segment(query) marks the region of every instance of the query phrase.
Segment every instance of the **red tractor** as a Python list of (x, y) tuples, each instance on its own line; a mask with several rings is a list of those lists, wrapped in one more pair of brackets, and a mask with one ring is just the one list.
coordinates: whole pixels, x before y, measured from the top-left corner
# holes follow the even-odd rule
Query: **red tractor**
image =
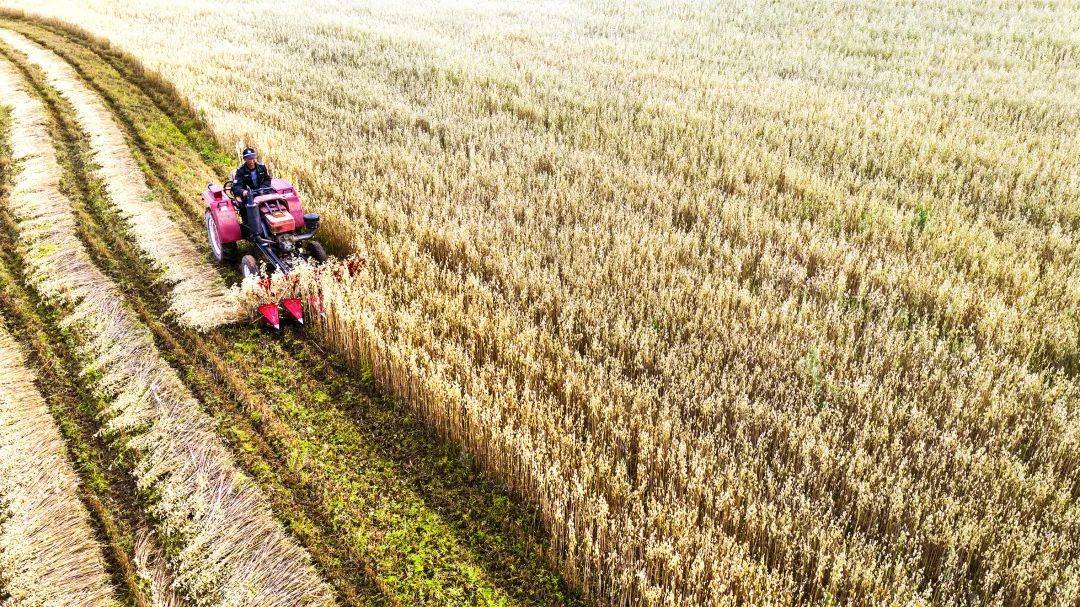
[[(271, 186), (258, 191), (254, 199), (266, 228), (266, 236), (261, 235), (240, 220), (241, 215), (239, 205), (244, 203), (233, 196), (230, 180), (221, 187), (211, 182), (202, 194), (206, 209), (204, 217), (211, 254), (217, 262), (224, 264), (236, 263), (241, 239), (250, 242), (259, 256), (268, 264), (287, 275), (300, 260), (311, 260), (318, 263), (326, 261), (327, 255), (322, 245), (313, 239), (321, 216), (304, 212), (295, 189), (289, 181), (275, 178), (271, 180)], [(258, 275), (261, 269), (254, 255), (247, 254), (239, 259), (240, 270), (245, 278)], [(304, 314), (299, 300), (287, 299), (280, 303), (289, 316), (302, 323)], [(280, 314), (276, 305), (268, 304), (260, 307), (259, 312), (268, 323), (278, 328)]]

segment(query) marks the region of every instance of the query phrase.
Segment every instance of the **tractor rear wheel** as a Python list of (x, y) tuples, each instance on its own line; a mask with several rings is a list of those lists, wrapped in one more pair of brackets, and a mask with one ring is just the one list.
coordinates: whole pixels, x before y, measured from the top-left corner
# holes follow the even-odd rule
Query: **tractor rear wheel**
[(324, 263), (329, 258), (322, 244), (313, 240), (309, 240), (306, 244), (306, 248), (309, 255), (311, 257), (318, 263)]
[(221, 243), (215, 219), (208, 210), (204, 216), (204, 222), (206, 227), (208, 240), (210, 247), (211, 254), (218, 263), (228, 264), (235, 260), (238, 248), (236, 243)]
[(245, 279), (251, 276), (257, 276), (259, 273), (258, 265), (255, 259), (252, 255), (246, 255), (241, 259), (240, 266), (240, 271), (244, 279)]

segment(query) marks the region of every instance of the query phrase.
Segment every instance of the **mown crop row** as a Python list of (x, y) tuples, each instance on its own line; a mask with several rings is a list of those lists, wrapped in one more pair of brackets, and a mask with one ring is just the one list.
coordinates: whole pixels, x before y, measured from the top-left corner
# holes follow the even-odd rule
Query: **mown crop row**
[(4, 61), (0, 77), (12, 110), (12, 157), (17, 168), (9, 200), (24, 251), (30, 281), (43, 296), (57, 300), (71, 309), (64, 323), (76, 335), (89, 371), (97, 375), (99, 391), (110, 401), (105, 429), (135, 455), (133, 472), (142, 491), (153, 495), (152, 514), (159, 523), (158, 533), (169, 542), (175, 581), (197, 604), (244, 603), (292, 605), (319, 605), (331, 603), (328, 590), (311, 568), (307, 554), (290, 540), (273, 518), (258, 490), (239, 472), (206, 415), (156, 349), (149, 333), (124, 305), (120, 290), (94, 266), (78, 237), (71, 203), (58, 187), (61, 173), (45, 124), (46, 115), (41, 102), (29, 93), (11, 63)]
[(89, 516), (77, 493), (78, 478), (67, 456), (66, 447), (59, 430), (35, 384), (35, 376), (19, 346), (4, 327), (0, 324), (0, 586), (14, 605), (84, 605), (88, 607), (111, 607), (117, 605), (105, 567), (102, 552), (90, 523)]

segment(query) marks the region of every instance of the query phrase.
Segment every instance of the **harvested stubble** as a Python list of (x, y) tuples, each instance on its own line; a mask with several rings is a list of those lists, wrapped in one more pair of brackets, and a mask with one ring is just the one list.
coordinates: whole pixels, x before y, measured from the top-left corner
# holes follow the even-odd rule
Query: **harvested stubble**
[(106, 570), (101, 547), (95, 538), (89, 515), (77, 494), (79, 480), (70, 462), (59, 430), (35, 384), (35, 377), (18, 345), (9, 333), (0, 325), (0, 581), (11, 600), (3, 604), (10, 607), (118, 607)]
[(162, 273), (162, 279), (171, 285), (170, 308), (181, 323), (203, 331), (238, 319), (239, 309), (219, 274), (208, 262), (203, 248), (196, 246), (165, 210), (147, 184), (120, 127), (104, 101), (82, 81), (72, 67), (54, 53), (36, 44), (15, 32), (0, 29), (0, 40), (23, 54), (43, 71), (50, 85), (71, 103), (81, 129), (87, 134), (97, 169), (96, 174), (104, 183), (109, 200), (118, 208), (137, 244)]
[(25, 91), (12, 64), (0, 61), (0, 86), (13, 108), (12, 154), (17, 170), (10, 199), (31, 283), (45, 299), (58, 302), (70, 310), (62, 323), (74, 332), (89, 372), (99, 376), (97, 387), (110, 402), (103, 429), (134, 454), (133, 474), (141, 491), (151, 498), (150, 513), (158, 522), (156, 532), (171, 544), (167, 560), (178, 588), (198, 605), (267, 607), (322, 606), (333, 604), (328, 589), (311, 567), (309, 555), (286, 536), (255, 485), (239, 471), (206, 414), (156, 349), (151, 334), (124, 305), (124, 297), (115, 284), (95, 267), (79, 239), (70, 201), (58, 190), (61, 173), (46, 127), (43, 104)]
[[(364, 289), (328, 303), (327, 335), (425, 414), (543, 508), (558, 561), (589, 594), (615, 604), (1063, 605), (1080, 602), (1080, 381), (1080, 192), (1077, 179), (1080, 83), (1074, 77), (1080, 12), (1069, 2), (871, 1), (491, 3), (463, 7), (454, 3), (321, 0), (297, 4), (253, 0), (244, 7), (263, 18), (240, 30), (219, 2), (149, 0), (136, 6), (57, 0), (39, 9), (91, 28), (162, 72), (226, 140), (251, 140), (300, 184), (332, 233), (369, 251), (370, 279)], [(164, 46), (152, 33), (177, 32)]]

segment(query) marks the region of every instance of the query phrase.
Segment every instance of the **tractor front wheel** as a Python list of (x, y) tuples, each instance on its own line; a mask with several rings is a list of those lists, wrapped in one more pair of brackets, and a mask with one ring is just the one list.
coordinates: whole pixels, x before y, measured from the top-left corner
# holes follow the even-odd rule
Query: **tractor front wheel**
[(329, 258), (323, 246), (318, 242), (310, 239), (306, 244), (306, 248), (309, 256), (319, 263), (324, 263)]
[(252, 276), (258, 276), (259, 272), (258, 265), (255, 259), (252, 255), (246, 255), (241, 259), (240, 266), (240, 270), (243, 278), (245, 279)]
[(216, 261), (223, 264), (231, 263), (236, 258), (237, 248), (237, 243), (221, 243), (216, 222), (211, 213), (206, 211), (204, 218), (211, 254)]

